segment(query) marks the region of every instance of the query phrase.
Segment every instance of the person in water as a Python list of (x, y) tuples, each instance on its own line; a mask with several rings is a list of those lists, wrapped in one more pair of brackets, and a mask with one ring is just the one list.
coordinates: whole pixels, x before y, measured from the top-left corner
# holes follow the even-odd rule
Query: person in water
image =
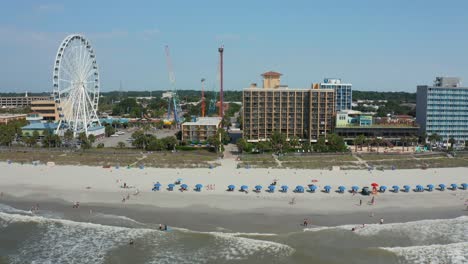
[(129, 244), (129, 245), (133, 245), (134, 244), (134, 240), (132, 239), (130, 239)]
[(164, 227), (164, 231), (167, 231), (168, 229), (167, 225), (165, 223)]

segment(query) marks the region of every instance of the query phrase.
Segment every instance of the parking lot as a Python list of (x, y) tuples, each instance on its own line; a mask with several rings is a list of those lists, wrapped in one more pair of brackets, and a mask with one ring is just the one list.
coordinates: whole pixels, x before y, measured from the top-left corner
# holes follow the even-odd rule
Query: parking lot
[[(100, 139), (96, 140), (96, 141), (93, 146), (97, 146), (97, 144), (102, 143), (103, 143), (105, 147), (117, 147), (118, 142), (124, 142), (127, 148), (128, 147), (132, 147), (130, 139), (133, 132), (134, 132), (139, 129), (137, 128), (130, 128), (126, 129), (119, 129), (116, 133), (115, 136), (107, 137)], [(162, 138), (170, 136), (174, 136), (177, 132), (179, 130), (173, 129), (153, 129), (147, 132), (157, 137), (158, 138)], [(120, 135), (117, 132), (119, 132), (124, 133)]]

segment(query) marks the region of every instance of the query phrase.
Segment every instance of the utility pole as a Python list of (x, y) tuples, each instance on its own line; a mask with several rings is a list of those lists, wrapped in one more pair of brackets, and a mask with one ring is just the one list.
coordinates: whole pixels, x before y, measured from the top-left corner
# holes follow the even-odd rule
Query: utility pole
[(222, 119), (224, 116), (224, 110), (223, 91), (223, 56), (224, 46), (222, 46), (218, 49), (220, 56), (220, 102), (219, 115)]

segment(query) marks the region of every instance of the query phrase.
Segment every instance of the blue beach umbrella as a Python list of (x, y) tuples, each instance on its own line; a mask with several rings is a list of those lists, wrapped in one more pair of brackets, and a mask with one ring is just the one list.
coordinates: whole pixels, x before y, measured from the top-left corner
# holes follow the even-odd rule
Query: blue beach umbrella
[(168, 185), (168, 188), (171, 192), (175, 186), (175, 184), (172, 184), (172, 183)]
[(235, 185), (232, 185), (232, 184), (228, 186), (228, 190), (231, 191), (233, 191), (235, 189)]
[(461, 186), (463, 190), (467, 190), (468, 188), (468, 184), (466, 183), (462, 183)]
[(260, 185), (256, 185), (255, 187), (256, 191), (260, 191), (262, 188), (262, 186)]
[(424, 191), (424, 187), (421, 185), (416, 185), (416, 190), (419, 192), (423, 192)]
[(452, 190), (456, 190), (458, 187), (458, 185), (454, 183), (452, 183), (451, 186)]
[(180, 187), (183, 189), (188, 189), (188, 185), (186, 184), (182, 184)]
[(327, 185), (324, 187), (325, 192), (329, 193), (331, 189), (331, 186)]
[(246, 191), (248, 188), (248, 186), (246, 185), (242, 185), (240, 188), (241, 191)]
[(196, 184), (195, 187), (196, 192), (197, 191), (201, 191), (201, 190), (203, 187), (203, 185), (201, 184)]
[(439, 184), (439, 187), (441, 191), (445, 190), (446, 187), (445, 184)]
[(350, 188), (355, 192), (358, 192), (359, 188), (360, 187), (355, 185)]
[(317, 188), (317, 186), (315, 185), (309, 185), (309, 188), (310, 192), (315, 192)]
[(434, 185), (432, 184), (428, 184), (427, 187), (428, 191), (433, 191), (434, 187)]
[(345, 189), (347, 189), (343, 186), (339, 186), (338, 189), (340, 193), (344, 193)]
[(411, 188), (409, 185), (404, 185), (403, 187), (405, 191), (405, 192), (409, 192)]
[(158, 183), (154, 184), (154, 186), (152, 190), (155, 191), (159, 191), (160, 189), (161, 185), (158, 181)]
[(273, 191), (274, 193), (275, 187), (274, 185), (271, 185), (267, 188), (270, 190), (268, 191), (272, 193)]
[(300, 185), (298, 185), (297, 187), (296, 185), (295, 192), (299, 193), (303, 193), (304, 191), (304, 187)]
[(399, 190), (399, 186), (395, 185), (393, 187), (392, 185), (393, 191), (394, 192), (398, 192)]
[(386, 191), (387, 187), (383, 185), (381, 186), (380, 187), (380, 192), (384, 193)]
[(286, 191), (287, 193), (288, 187), (287, 185), (286, 185), (282, 185), (281, 187), (281, 191), (285, 193)]

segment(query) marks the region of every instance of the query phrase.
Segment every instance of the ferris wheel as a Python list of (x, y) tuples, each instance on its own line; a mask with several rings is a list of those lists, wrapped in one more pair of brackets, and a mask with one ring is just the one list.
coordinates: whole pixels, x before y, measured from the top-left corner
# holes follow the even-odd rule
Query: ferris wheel
[(99, 76), (98, 67), (94, 51), (88, 40), (83, 35), (73, 34), (66, 37), (59, 46), (53, 68), (53, 94), (59, 116), (59, 124), (57, 133), (62, 126), (71, 130), (75, 136), (79, 133), (84, 132), (88, 135), (88, 129), (93, 126), (100, 124), (97, 114), (99, 95)]

